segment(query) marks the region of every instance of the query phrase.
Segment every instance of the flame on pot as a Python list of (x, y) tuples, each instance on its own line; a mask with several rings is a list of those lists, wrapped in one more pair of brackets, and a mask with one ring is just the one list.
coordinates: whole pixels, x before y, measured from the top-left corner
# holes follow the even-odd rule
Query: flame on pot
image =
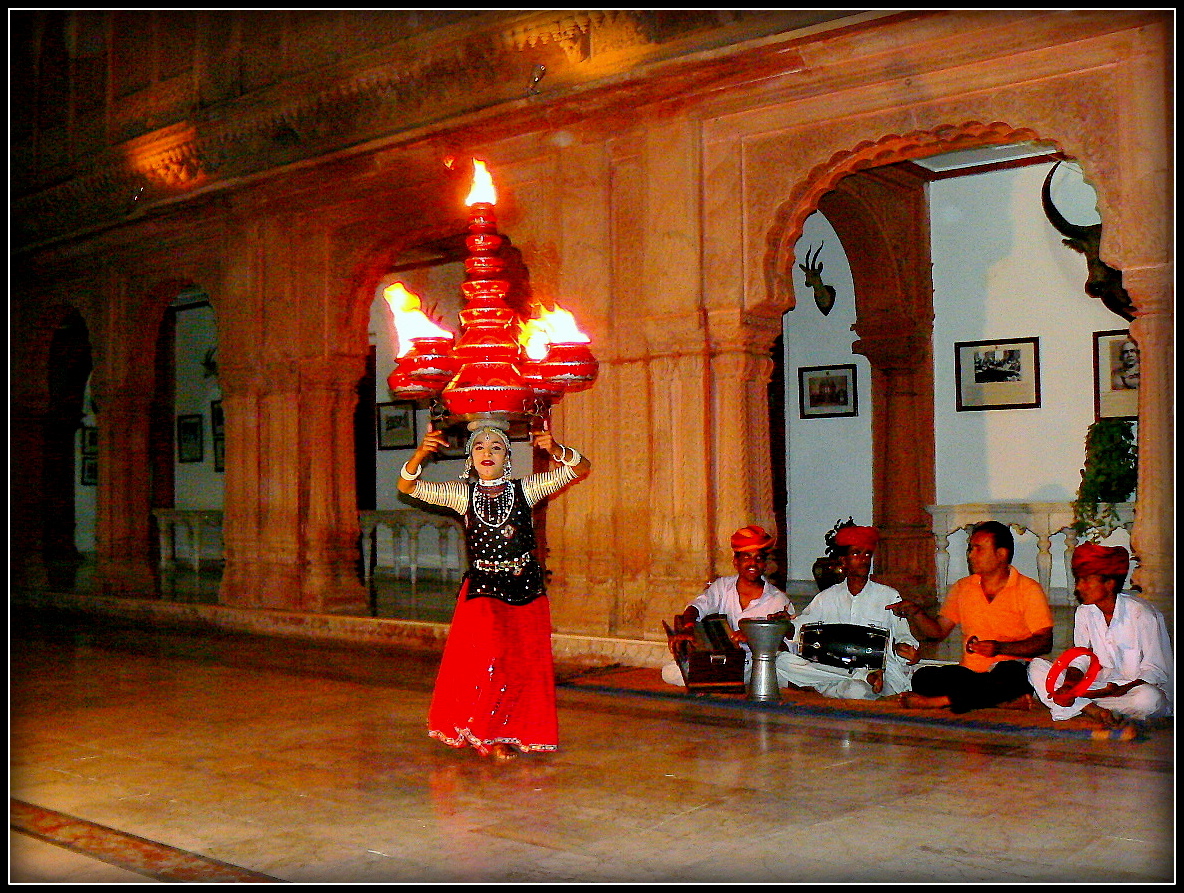
[(541, 360), (545, 358), (550, 345), (564, 343), (590, 343), (590, 338), (578, 329), (573, 314), (556, 304), (554, 310), (542, 309), (542, 316), (526, 321), (520, 333), (519, 341), (528, 357), (533, 360)]
[(471, 189), (466, 199), (466, 204), (470, 206), (477, 203), (496, 204), (496, 191), (494, 187), (492, 177), (484, 162), (474, 158), (474, 174)]
[(383, 295), (392, 313), (398, 345), (397, 358), (405, 356), (414, 346), (414, 340), (422, 338), (452, 338), (453, 334), (439, 326), (422, 312), (420, 299), (399, 281), (384, 289)]

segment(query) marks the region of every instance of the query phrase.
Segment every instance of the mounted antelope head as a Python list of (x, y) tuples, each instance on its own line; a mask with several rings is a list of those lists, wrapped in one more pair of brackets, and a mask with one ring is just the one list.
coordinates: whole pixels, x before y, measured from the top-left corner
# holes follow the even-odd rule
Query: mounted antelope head
[(818, 260), (822, 248), (825, 243), (821, 242), (812, 259), (808, 248), (805, 257), (805, 263), (798, 265), (805, 275), (805, 282), (813, 291), (816, 304), (824, 315), (828, 314), (834, 305), (836, 292), (834, 287), (824, 284), (821, 277), (823, 266)]
[(1128, 321), (1134, 320), (1133, 304), (1122, 283), (1122, 272), (1109, 266), (1100, 259), (1100, 244), (1103, 224), (1081, 225), (1069, 223), (1056, 208), (1051, 199), (1050, 186), (1053, 175), (1062, 162), (1058, 161), (1049, 172), (1044, 181), (1042, 189), (1042, 202), (1044, 211), (1052, 226), (1064, 237), (1063, 244), (1084, 255), (1087, 261), (1088, 278), (1085, 287), (1085, 292), (1092, 297), (1099, 298), (1108, 309)]

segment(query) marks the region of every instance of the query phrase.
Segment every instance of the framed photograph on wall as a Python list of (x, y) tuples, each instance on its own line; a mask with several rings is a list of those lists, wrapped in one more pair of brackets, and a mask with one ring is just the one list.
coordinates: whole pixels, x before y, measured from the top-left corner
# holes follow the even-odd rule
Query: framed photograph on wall
[(1095, 415), (1097, 419), (1108, 418), (1135, 419), (1138, 412), (1138, 394), (1140, 379), (1140, 360), (1137, 346), (1130, 337), (1128, 330), (1111, 330), (1093, 333), (1093, 354)]
[(852, 417), (858, 414), (856, 365), (847, 365), (800, 367), (798, 371), (799, 379), (800, 418)]
[(211, 430), (212, 436), (215, 440), (223, 438), (225, 434), (224, 427), (224, 418), (221, 400), (211, 401), (210, 407), (211, 423)]
[(957, 411), (978, 411), (1004, 409), (1038, 408), (1041, 403), (1038, 337), (996, 341), (957, 342), (954, 346), (957, 398)]
[(203, 416), (199, 414), (177, 416), (177, 447), (179, 463), (191, 463), (202, 462), (204, 457), (203, 449), (204, 435)]
[(377, 404), (376, 422), (377, 430), (377, 449), (388, 450), (410, 448), (417, 446), (416, 414), (416, 404), (410, 401), (393, 402)]
[(97, 457), (98, 453), (98, 428), (93, 426), (82, 426), (80, 429), (80, 452), (83, 457)]
[(86, 486), (93, 486), (97, 485), (98, 479), (98, 459), (94, 456), (83, 455), (80, 460), (80, 484)]

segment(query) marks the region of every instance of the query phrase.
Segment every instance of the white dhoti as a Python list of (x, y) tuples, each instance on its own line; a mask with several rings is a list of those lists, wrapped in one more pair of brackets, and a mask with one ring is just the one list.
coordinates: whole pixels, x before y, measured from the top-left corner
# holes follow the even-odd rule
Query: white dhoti
[(906, 669), (896, 665), (893, 661), (888, 661), (884, 673), (884, 685), (881, 693), (876, 693), (867, 679), (870, 669), (855, 669), (847, 670), (810, 661), (794, 653), (782, 652), (777, 655), (776, 663), (778, 682), (782, 687), (791, 683), (799, 687), (810, 688), (827, 697), (835, 698), (872, 700), (901, 693), (911, 688), (911, 667)]
[[(1166, 715), (1169, 711), (1169, 702), (1165, 693), (1155, 685), (1145, 684), (1137, 686), (1124, 695), (1094, 699), (1079, 697), (1067, 708), (1056, 704), (1048, 693), (1047, 680), (1053, 663), (1043, 658), (1034, 658), (1029, 662), (1028, 675), (1036, 696), (1049, 708), (1053, 720), (1067, 720), (1081, 714), (1086, 706), (1093, 703), (1120, 716), (1139, 721), (1145, 721)], [(1095, 686), (1103, 685), (1103, 681), (1096, 681)]]

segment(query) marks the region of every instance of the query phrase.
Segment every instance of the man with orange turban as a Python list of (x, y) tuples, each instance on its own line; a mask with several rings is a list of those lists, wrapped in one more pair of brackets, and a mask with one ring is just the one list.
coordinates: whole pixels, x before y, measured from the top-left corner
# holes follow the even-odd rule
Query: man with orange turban
[(906, 621), (888, 610), (889, 606), (902, 600), (895, 589), (869, 579), (874, 553), (879, 541), (879, 532), (873, 527), (849, 525), (839, 529), (833, 542), (839, 548), (844, 579), (818, 593), (797, 619), (799, 630), (811, 624), (850, 625), (888, 632), (883, 667), (842, 668), (811, 660), (797, 652), (782, 652), (777, 657), (778, 682), (812, 689), (827, 697), (869, 700), (906, 691), (918, 656), (918, 643)]
[[(796, 612), (786, 594), (764, 579), (769, 553), (777, 538), (757, 525), (749, 525), (736, 531), (730, 541), (736, 574), (717, 578), (695, 599), (690, 603), (678, 619), (677, 635), (691, 638), (695, 622), (711, 614), (725, 614), (728, 620), (733, 640), (747, 650), (739, 624), (740, 619), (764, 619), (783, 614), (793, 618)], [(671, 662), (662, 669), (663, 680), (670, 684), (683, 685), (684, 681), (677, 662)]]
[[(1141, 722), (1173, 714), (1173, 672), (1172, 649), (1163, 615), (1146, 599), (1122, 591), (1130, 567), (1127, 549), (1086, 543), (1075, 548), (1071, 562), (1074, 581), (1074, 594), (1079, 604), (1074, 619), (1074, 652), (1079, 652), (1075, 659), (1069, 652), (1054, 664), (1044, 659), (1033, 659), (1029, 666), (1029, 677), (1037, 696), (1049, 707), (1054, 720), (1065, 720), (1084, 713), (1108, 730), (1119, 727), (1132, 720)], [(1091, 664), (1097, 667), (1097, 675), (1083, 690), (1079, 691)]]

